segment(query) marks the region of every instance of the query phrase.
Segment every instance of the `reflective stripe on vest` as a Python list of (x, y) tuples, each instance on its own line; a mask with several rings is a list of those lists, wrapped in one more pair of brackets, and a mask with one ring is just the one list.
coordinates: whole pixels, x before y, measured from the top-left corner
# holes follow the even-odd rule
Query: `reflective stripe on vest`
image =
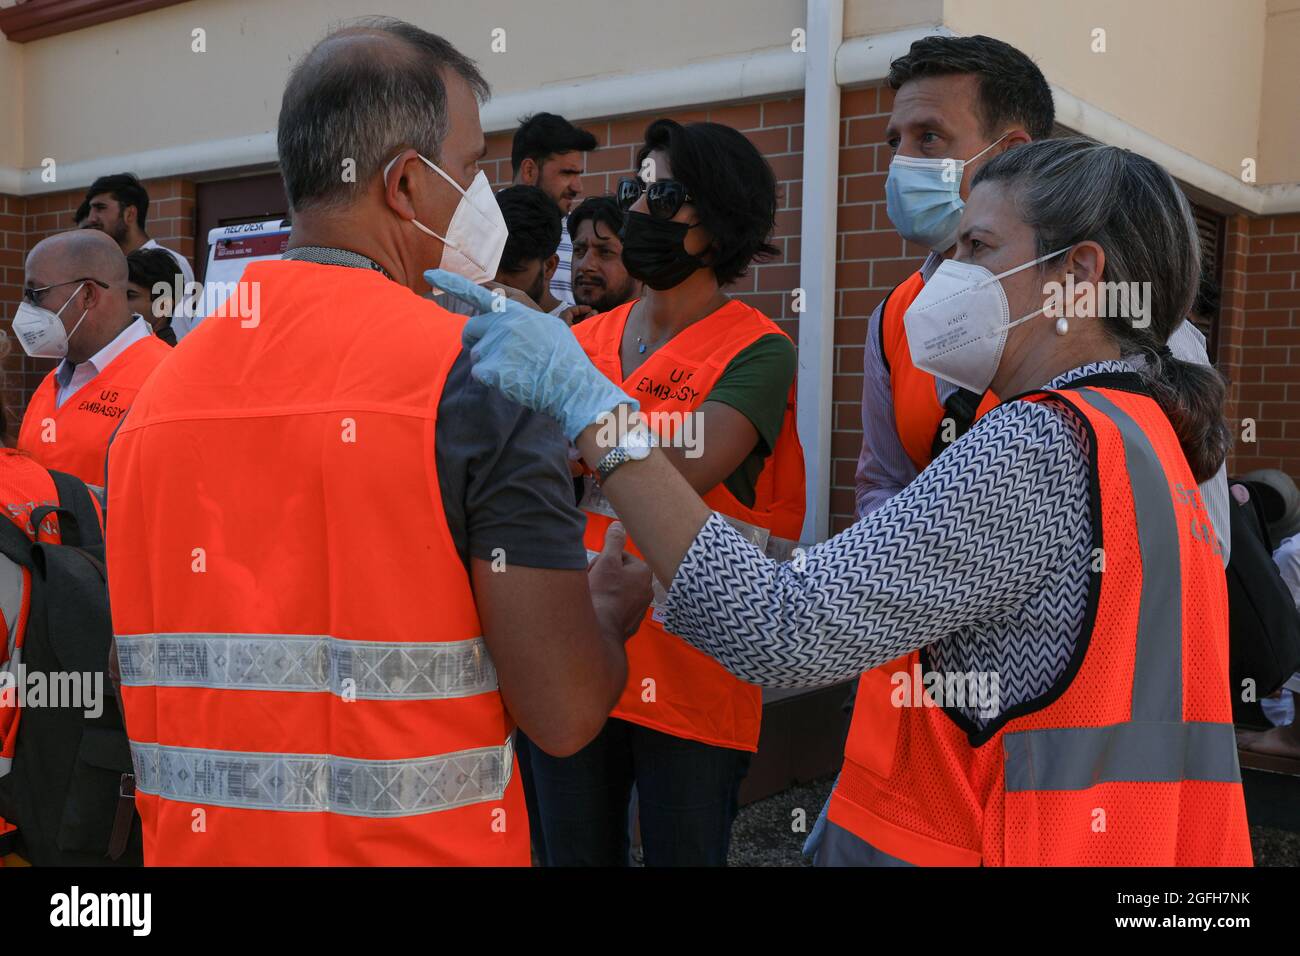
[(1003, 712), (992, 725), (978, 726), (958, 709), (893, 707), (888, 670), (923, 662), (920, 650), (864, 676), (829, 818), (885, 853), (921, 865), (1242, 865), (1252, 859), (1228, 696), (1226, 590), (1219, 561), (1197, 530), (1201, 508), (1188, 492), (1196, 484), (1169, 421), (1153, 398), (1130, 388), (1096, 385), (1028, 393), (1019, 399), (1060, 403), (1092, 439), (1088, 459), (1093, 545), (1104, 548), (1105, 564), (1091, 570), (1084, 627), (1067, 670), (1020, 714)]
[(13, 758), (16, 748), (18, 709), (19, 698), (16, 694), (24, 673), (22, 661), (23, 647), (14, 646), (4, 664), (0, 666), (0, 701), (9, 713), (3, 715), (7, 718), (5, 724), (0, 726), (0, 778), (12, 772)]
[(1204, 722), (1152, 723), (1128, 722), (1104, 727), (1062, 728), (1009, 733), (1003, 737), (1006, 755), (1005, 788), (1008, 792), (1039, 790), (1084, 790), (1103, 782), (1174, 782), (1186, 780), (1233, 783), (1240, 781), (1234, 728), (1229, 724)]
[[(127, 725), (139, 781), (138, 802), (147, 865), (528, 865), (528, 813), (506, 740), (514, 728), (486, 646), (466, 565), (454, 546), (433, 453), (450, 370), (461, 353), (462, 320), (372, 270), (285, 260), (250, 264), (240, 282), (260, 292), (261, 322), (255, 330), (235, 321), (211, 322), (163, 361), (144, 387), (113, 443), (109, 579)], [(393, 367), (390, 353), (355, 328), (358, 309), (398, 331), (407, 360)], [(193, 840), (191, 813), (194, 805), (208, 805), (205, 839)], [(302, 374), (283, 375), (287, 361)]]
[(1081, 388), (1073, 393), (1112, 420), (1122, 439), (1133, 497), (1142, 572), (1135, 654), (1130, 721), (1109, 726), (1044, 729), (1004, 733), (1006, 791), (1081, 790), (1103, 782), (1166, 782), (1189, 780), (1236, 783), (1240, 781), (1234, 730), (1230, 723), (1184, 722), (1182, 676), (1182, 589), (1177, 521), (1161, 461), (1142, 428), (1123, 410), (1095, 389)]
[(481, 637), (452, 642), (390, 643), (345, 640), (327, 635), (217, 634), (177, 633), (116, 636), (123, 685), (271, 691), (329, 692), (341, 697), (383, 700), (431, 700), (467, 697), (497, 690), (495, 666)]
[(513, 745), (508, 737), (504, 745), (405, 760), (361, 760), (328, 755), (250, 753), (131, 743), (137, 791), (171, 800), (244, 809), (326, 813), (375, 818), (415, 816), (502, 798), (512, 775)]

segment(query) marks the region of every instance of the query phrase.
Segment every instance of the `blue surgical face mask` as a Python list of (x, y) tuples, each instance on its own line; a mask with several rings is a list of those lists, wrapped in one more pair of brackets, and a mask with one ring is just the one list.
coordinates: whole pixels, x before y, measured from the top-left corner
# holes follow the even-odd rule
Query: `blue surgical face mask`
[(966, 164), (977, 160), (1005, 138), (1005, 134), (969, 159), (910, 157), (895, 155), (890, 166), (886, 184), (887, 214), (899, 234), (905, 239), (941, 253), (956, 244), (958, 227), (964, 205), (960, 190)]

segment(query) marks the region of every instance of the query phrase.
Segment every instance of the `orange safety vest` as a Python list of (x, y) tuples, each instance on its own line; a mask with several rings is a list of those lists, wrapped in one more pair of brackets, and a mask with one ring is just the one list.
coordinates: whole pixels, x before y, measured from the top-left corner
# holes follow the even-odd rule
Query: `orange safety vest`
[[(1174, 431), (1153, 398), (1116, 388), (1080, 387), (1023, 396), (1029, 401), (1058, 400), (1074, 410), (1092, 435), (1091, 498), (1097, 560), (1091, 577), (1088, 621), (1067, 672), (1048, 692), (981, 731), (929, 692), (957, 675), (940, 675), (932, 684), (924, 650), (900, 658), (893, 667), (910, 678), (891, 681), (887, 667), (870, 671), (861, 679), (841, 777), (832, 795), (828, 817), (881, 851), (920, 865), (1250, 865), (1251, 853), (1229, 701), (1226, 587), (1210, 524)], [(926, 674), (924, 697), (899, 691)]]
[[(903, 319), (905, 312), (923, 289), (924, 279), (919, 270), (890, 292), (882, 310), (880, 326), (881, 347), (889, 372), (896, 427), (905, 452), (918, 470), (922, 470), (933, 460), (936, 437), (948, 412), (938, 399), (935, 376), (919, 369), (913, 364)], [(978, 406), (973, 420), (977, 419), (999, 403), (992, 391), (986, 391)]]
[[(31, 526), (30, 515), (37, 508), (47, 506), (58, 507), (58, 493), (47, 470), (39, 465), (26, 453), (13, 449), (0, 448), (0, 501), (5, 517), (35, 540), (57, 543), (60, 539), (56, 518), (48, 516), (37, 530)], [(15, 621), (13, 647), (9, 646), (9, 632), (13, 621), (0, 609), (0, 669), (15, 673), (21, 661), (31, 595), (31, 574), (27, 568), (15, 565), (21, 576), (21, 595), (18, 605), (12, 609)], [(21, 713), (16, 696), (11, 692), (0, 695), (0, 777), (9, 773), (15, 753)], [(14, 831), (14, 825), (0, 817), (0, 838)], [(0, 852), (0, 865), (21, 863), (18, 857)]]
[(50, 371), (33, 394), (23, 417), (17, 447), (29, 453), (44, 467), (72, 474), (88, 484), (102, 486), (105, 481), (105, 461), (111, 436), (132, 405), (141, 387), (157, 366), (173, 350), (161, 340), (151, 335), (132, 344), (118, 355), (89, 382), (68, 397), (61, 407), (56, 407), (57, 384), (54, 370)]
[[(610, 715), (666, 733), (719, 746), (756, 752), (762, 713), (761, 688), (733, 677), (716, 661), (665, 630), (659, 622), (664, 590), (656, 581), (656, 605), (627, 645), (628, 683)], [(767, 316), (734, 299), (715, 312), (678, 333), (624, 380), (621, 369), (620, 348), (632, 302), (586, 320), (572, 330), (597, 368), (641, 403), (641, 411), (651, 416), (663, 442), (685, 423), (679, 416), (697, 411), (732, 359), (764, 334), (784, 334)], [(721, 483), (704, 495), (703, 500), (772, 556), (786, 558), (801, 534), (805, 507), (804, 464), (796, 429), (795, 390), (792, 384), (779, 438), (757, 481), (754, 507), (746, 507)], [(616, 516), (590, 475), (583, 507), (587, 511), (586, 548), (593, 553), (602, 549), (605, 532)]]
[[(464, 321), (372, 270), (269, 260), (249, 266), (240, 281), (260, 286), (260, 315), (244, 319), (215, 314), (204, 321), (146, 385), (114, 444), (110, 473), (109, 584), (147, 865), (529, 865), (529, 824), (510, 739), (513, 728), (484, 639), (468, 574), (450, 536), (435, 467), (435, 428), (444, 382), (459, 353)], [(227, 301), (259, 301), (240, 290)]]

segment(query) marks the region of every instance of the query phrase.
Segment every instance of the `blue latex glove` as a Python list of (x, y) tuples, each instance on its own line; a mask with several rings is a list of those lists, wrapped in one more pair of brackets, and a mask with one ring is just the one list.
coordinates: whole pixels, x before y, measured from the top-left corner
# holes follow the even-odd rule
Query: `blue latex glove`
[(430, 286), (455, 296), (481, 311), (470, 319), (463, 330), (463, 341), (471, 349), (472, 377), (499, 390), (516, 403), (554, 418), (571, 441), (598, 417), (624, 403), (635, 410), (640, 406), (594, 367), (566, 324), (558, 317), (539, 312), (440, 268), (423, 273)]

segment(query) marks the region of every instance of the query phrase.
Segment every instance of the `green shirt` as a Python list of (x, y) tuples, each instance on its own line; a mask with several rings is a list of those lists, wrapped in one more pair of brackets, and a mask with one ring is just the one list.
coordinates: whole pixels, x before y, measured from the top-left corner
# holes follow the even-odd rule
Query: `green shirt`
[(735, 471), (723, 481), (724, 486), (747, 508), (754, 505), (756, 483), (766, 460), (773, 450), (782, 427), (790, 388), (795, 376), (797, 360), (795, 346), (784, 334), (772, 333), (764, 335), (736, 355), (728, 364), (705, 400), (727, 404), (743, 414), (758, 432), (758, 440), (754, 448)]

